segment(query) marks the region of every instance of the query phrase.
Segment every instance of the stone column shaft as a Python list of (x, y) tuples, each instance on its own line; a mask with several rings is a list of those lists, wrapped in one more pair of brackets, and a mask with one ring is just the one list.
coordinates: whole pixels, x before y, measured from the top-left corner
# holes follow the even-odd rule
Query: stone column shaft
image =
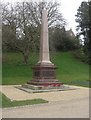
[(52, 63), (50, 62), (49, 53), (49, 44), (48, 31), (48, 27), (47, 14), (47, 10), (45, 9), (43, 9), (42, 16), (42, 20), (41, 29), (41, 33), (40, 46), (40, 56), (39, 63)]

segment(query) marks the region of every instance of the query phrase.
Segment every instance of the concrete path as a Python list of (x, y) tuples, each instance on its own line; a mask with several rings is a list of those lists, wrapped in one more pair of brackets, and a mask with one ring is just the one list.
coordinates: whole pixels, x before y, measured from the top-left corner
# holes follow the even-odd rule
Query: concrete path
[(52, 101), (68, 100), (70, 100), (79, 98), (83, 98), (85, 96), (89, 96), (89, 89), (84, 87), (71, 86), (77, 89), (75, 90), (62, 91), (52, 92), (37, 93), (28, 93), (24, 91), (20, 90), (14, 87), (16, 86), (12, 85), (9, 85), (7, 86), (0, 86), (0, 91), (6, 95), (6, 96), (12, 100), (25, 100), (32, 99), (41, 98), (51, 102)]
[(86, 97), (83, 98), (81, 99), (82, 98), (73, 100), (65, 101), (53, 102), (45, 104), (38, 105), (34, 105), (22, 107), (13, 108), (3, 109), (3, 118), (89, 118), (89, 105), (88, 98)]
[(20, 90), (16, 88), (14, 87), (16, 86), (8, 85), (10, 86), (5, 86), (1, 87), (0, 85), (0, 91), (4, 93), (6, 96), (12, 100), (25, 100), (30, 99), (41, 98), (49, 101), (49, 103), (38, 105), (33, 105), (21, 107), (11, 108), (4, 108), (2, 111), (3, 118), (36, 118), (89, 118), (89, 89), (84, 87), (71, 86), (77, 89), (76, 90), (60, 91), (54, 92), (36, 93), (28, 93)]

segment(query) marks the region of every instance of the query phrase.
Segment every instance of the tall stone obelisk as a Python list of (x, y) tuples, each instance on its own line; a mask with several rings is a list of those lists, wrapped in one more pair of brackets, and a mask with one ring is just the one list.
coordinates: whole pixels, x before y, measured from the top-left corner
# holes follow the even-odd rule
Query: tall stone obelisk
[(31, 85), (42, 86), (44, 86), (44, 88), (50, 87), (54, 88), (53, 87), (55, 88), (55, 86), (59, 87), (63, 84), (61, 83), (56, 79), (56, 75), (55, 72), (56, 66), (50, 61), (49, 52), (49, 44), (48, 31), (48, 27), (47, 14), (47, 10), (45, 9), (43, 9), (42, 16), (41, 32), (40, 47), (40, 55), (38, 63), (33, 67), (33, 80), (32, 80), (28, 82), (27, 83)]
[(50, 62), (49, 51), (49, 45), (48, 32), (48, 27), (47, 14), (47, 10), (45, 9), (43, 9), (42, 16), (42, 20), (41, 29), (41, 33), (40, 46), (40, 55), (39, 62), (37, 63), (44, 64), (48, 64), (52, 62)]

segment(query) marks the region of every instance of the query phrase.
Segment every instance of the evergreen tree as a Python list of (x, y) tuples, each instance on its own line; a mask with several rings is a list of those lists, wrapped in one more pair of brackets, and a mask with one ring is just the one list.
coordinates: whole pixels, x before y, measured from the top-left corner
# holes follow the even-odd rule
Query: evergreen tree
[(87, 63), (88, 61), (89, 63), (89, 51), (90, 53), (89, 48), (89, 44), (90, 38), (89, 40), (90, 36), (89, 37), (90, 32), (89, 34), (90, 31), (89, 31), (91, 27), (90, 18), (91, 14), (90, 16), (91, 12), (90, 14), (91, 4), (90, 6), (91, 2), (82, 2), (80, 6), (77, 11), (76, 20), (76, 21), (78, 24), (77, 28), (78, 34), (76, 35), (80, 36), (83, 35), (84, 42), (83, 47), (83, 51), (85, 55)]

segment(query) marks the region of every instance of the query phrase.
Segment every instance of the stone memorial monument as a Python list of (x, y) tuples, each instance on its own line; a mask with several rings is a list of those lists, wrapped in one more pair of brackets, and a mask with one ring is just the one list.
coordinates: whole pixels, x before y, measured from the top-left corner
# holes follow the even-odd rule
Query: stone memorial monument
[(57, 80), (56, 77), (55, 71), (56, 67), (50, 60), (49, 51), (49, 46), (48, 31), (48, 26), (47, 15), (47, 11), (44, 7), (42, 14), (42, 18), (41, 31), (40, 47), (40, 57), (38, 62), (33, 68), (33, 80), (27, 82), (28, 85), (32, 85), (39, 86), (43, 88), (52, 88), (59, 87), (63, 84)]
[(33, 79), (29, 81), (25, 84), (16, 88), (23, 90), (27, 92), (33, 93), (36, 92), (51, 91), (66, 90), (72, 90), (73, 88), (68, 87), (70, 86), (65, 85), (57, 80), (56, 78), (56, 74), (55, 71), (57, 67), (50, 61), (49, 50), (49, 46), (48, 31), (48, 27), (47, 14), (47, 10), (44, 8), (42, 12), (42, 17), (41, 32), (40, 47), (40, 55), (38, 63), (35, 65), (34, 66), (32, 69), (33, 69)]
[(50, 61), (49, 50), (49, 46), (48, 31), (48, 27), (47, 14), (47, 10), (45, 9), (43, 9), (42, 13), (42, 17), (41, 32), (40, 47), (40, 55), (38, 63), (34, 65), (33, 69), (32, 67), (33, 71), (33, 79), (29, 81), (25, 84), (21, 86), (17, 87), (17, 88), (25, 91), (28, 92), (32, 93), (37, 92), (53, 91), (64, 90), (72, 89), (74, 88), (69, 88), (69, 86), (67, 86), (60, 82), (56, 79), (56, 75), (55, 71), (57, 67)]

